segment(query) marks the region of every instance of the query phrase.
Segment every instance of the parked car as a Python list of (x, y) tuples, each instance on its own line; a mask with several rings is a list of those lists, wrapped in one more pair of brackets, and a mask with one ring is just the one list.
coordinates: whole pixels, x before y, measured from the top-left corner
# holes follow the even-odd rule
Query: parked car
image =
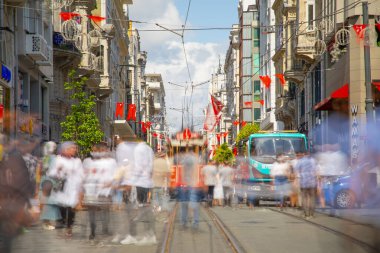
[(326, 203), (333, 207), (341, 209), (358, 207), (359, 208), (376, 193), (377, 185), (377, 173), (367, 172), (363, 169), (359, 168), (358, 169), (352, 170), (352, 172), (347, 175), (331, 178), (324, 183), (323, 187), (325, 199)]

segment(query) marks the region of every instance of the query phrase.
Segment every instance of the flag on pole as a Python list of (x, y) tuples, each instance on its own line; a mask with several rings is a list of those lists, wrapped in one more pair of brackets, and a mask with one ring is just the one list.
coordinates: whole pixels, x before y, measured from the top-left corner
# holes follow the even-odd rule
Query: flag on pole
[(124, 103), (120, 102), (117, 102), (116, 105), (115, 115), (118, 120), (119, 115), (122, 118), (123, 117)]
[(207, 108), (205, 121), (204, 124), (204, 130), (209, 132), (213, 131), (213, 130), (219, 121), (221, 117), (221, 111), (223, 108), (224, 107), (222, 103), (216, 99), (212, 94), (211, 96), (211, 102), (208, 106)]
[(129, 120), (133, 120), (136, 121), (136, 105), (134, 104), (129, 104), (128, 107), (128, 113), (127, 118), (128, 122)]

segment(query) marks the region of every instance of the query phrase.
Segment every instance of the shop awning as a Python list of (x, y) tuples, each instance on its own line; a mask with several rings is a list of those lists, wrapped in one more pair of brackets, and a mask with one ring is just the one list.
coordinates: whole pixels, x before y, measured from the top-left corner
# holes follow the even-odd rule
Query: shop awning
[(118, 135), (121, 139), (126, 140), (133, 140), (137, 139), (137, 138), (133, 130), (130, 126), (126, 120), (114, 120), (113, 123), (113, 133), (114, 135)]
[(331, 93), (331, 95), (327, 98), (323, 100), (314, 106), (314, 110), (318, 111), (327, 110), (333, 110), (333, 105), (334, 101), (339, 100), (347, 100), (349, 96), (349, 86), (350, 85), (346, 84)]

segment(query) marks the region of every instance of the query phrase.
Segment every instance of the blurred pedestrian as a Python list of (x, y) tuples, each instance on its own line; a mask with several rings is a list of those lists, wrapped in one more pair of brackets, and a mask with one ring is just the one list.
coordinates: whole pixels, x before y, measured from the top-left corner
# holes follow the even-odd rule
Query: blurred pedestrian
[(21, 231), (23, 227), (30, 225), (31, 221), (31, 216), (28, 210), (30, 206), (30, 199), (34, 196), (35, 186), (28, 171), (23, 155), (34, 148), (34, 144), (27, 141), (12, 140), (4, 144), (3, 151), (3, 158), (0, 162), (0, 244), (0, 252), (8, 253), (11, 252), (12, 242)]
[(84, 195), (83, 204), (87, 207), (91, 232), (89, 238), (92, 243), (95, 238), (96, 222), (99, 216), (102, 222), (102, 232), (107, 235), (109, 234), (110, 208), (112, 204), (112, 185), (117, 165), (116, 160), (112, 158), (107, 146), (104, 142), (93, 146), (91, 156), (83, 161), (83, 167), (85, 176), (83, 185), (84, 191)]
[(315, 202), (316, 198), (317, 182), (317, 169), (315, 160), (308, 153), (304, 153), (301, 159), (297, 163), (295, 167), (296, 170), (299, 175), (299, 181), (302, 197), (302, 205), (304, 212), (304, 216), (307, 220), (314, 216)]
[(284, 155), (285, 154), (278, 154), (277, 157), (276, 161), (273, 165), (273, 167), (271, 170), (271, 177), (273, 178), (275, 187), (275, 191), (277, 196), (276, 199), (280, 200), (280, 210), (283, 210), (285, 203), (285, 199), (289, 194), (289, 182), (288, 180), (290, 172), (290, 166)]
[(137, 242), (136, 235), (136, 223), (132, 221), (137, 214), (137, 199), (135, 187), (132, 180), (133, 180), (133, 169), (135, 162), (134, 151), (138, 143), (133, 141), (120, 140), (117, 146), (116, 151), (116, 159), (118, 166), (117, 170), (114, 176), (114, 183), (116, 191), (122, 191), (123, 199), (125, 203), (125, 207), (126, 220), (127, 224), (123, 223), (118, 223), (115, 232), (114, 236), (112, 240), (113, 243), (118, 243), (123, 240), (125, 244), (132, 244)]
[(192, 229), (198, 229), (199, 223), (200, 202), (202, 195), (202, 190), (197, 187), (198, 179), (197, 177), (198, 173), (198, 158), (193, 150), (189, 150), (189, 151), (179, 156), (179, 164), (181, 165), (178, 172), (181, 178), (180, 186), (178, 189), (178, 201), (180, 202), (181, 216), (180, 221), (182, 228), (186, 228), (189, 220), (188, 215), (189, 208), (192, 210), (193, 216)]
[(144, 230), (142, 234), (141, 232), (142, 239), (136, 242), (137, 245), (148, 245), (157, 243), (155, 232), (155, 224), (154, 217), (151, 204), (151, 190), (153, 187), (153, 180), (152, 178), (154, 153), (150, 146), (143, 142), (139, 142), (135, 148), (134, 152), (135, 162), (132, 171), (132, 182), (135, 187), (136, 185), (136, 190), (138, 205), (138, 210), (137, 217), (131, 221), (134, 222), (142, 222), (144, 225)]
[(230, 166), (228, 162), (224, 162), (222, 166), (220, 166), (219, 171), (219, 176), (220, 174), (223, 190), (223, 205), (226, 206), (231, 206), (231, 194), (233, 175), (233, 170), (231, 166)]
[(62, 217), (63, 218), (62, 222), (66, 227), (66, 231), (65, 235), (68, 237), (72, 237), (72, 227), (74, 223), (75, 213), (75, 207), (79, 204), (80, 196), (82, 189), (82, 184), (84, 176), (83, 171), (82, 163), (81, 159), (77, 157), (77, 145), (73, 142), (67, 142), (60, 144), (60, 154), (56, 158), (54, 164), (47, 174), (50, 177), (54, 178), (57, 182), (57, 189), (51, 193), (51, 196), (60, 208)]
[(217, 206), (223, 206), (224, 202), (224, 194), (223, 187), (222, 176), (220, 172), (219, 166), (218, 169), (215, 180), (214, 197), (213, 195), (214, 201), (214, 205)]
[(204, 178), (204, 183), (207, 188), (207, 194), (206, 198), (207, 204), (209, 207), (212, 207), (213, 197), (214, 193), (214, 189), (216, 181), (217, 168), (215, 164), (215, 161), (209, 161), (209, 163), (205, 166), (204, 166), (202, 170), (202, 174)]
[(40, 201), (42, 208), (40, 219), (43, 221), (43, 228), (46, 230), (54, 230), (56, 226), (56, 222), (62, 219), (59, 207), (54, 203), (54, 199), (51, 197), (51, 193), (56, 186), (57, 182), (52, 178), (51, 178), (46, 175), (50, 168), (54, 166), (56, 156), (55, 152), (57, 147), (56, 143), (50, 141), (45, 143), (43, 149), (43, 154), (44, 154), (42, 166), (41, 177), (41, 188)]
[(163, 217), (164, 221), (167, 220), (168, 213), (169, 209), (169, 197), (168, 186), (170, 178), (170, 171), (171, 173), (169, 161), (166, 153), (162, 152), (157, 154), (154, 160), (153, 167), (153, 183), (154, 187), (152, 193), (152, 201), (153, 209), (157, 215), (160, 214), (164, 214), (165, 217)]

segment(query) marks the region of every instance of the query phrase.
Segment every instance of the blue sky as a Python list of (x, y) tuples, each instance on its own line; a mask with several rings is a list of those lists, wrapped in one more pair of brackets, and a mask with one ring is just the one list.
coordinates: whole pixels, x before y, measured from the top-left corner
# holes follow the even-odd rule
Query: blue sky
[[(234, 24), (238, 22), (237, 13), (238, 0), (192, 0), (191, 2), (188, 20), (191, 26), (198, 27), (225, 27), (229, 28)], [(196, 32), (196, 36), (192, 36), (191, 38), (197, 41), (202, 42), (213, 42), (220, 43), (224, 41), (227, 46), (228, 42), (229, 30), (216, 30), (214, 31), (202, 31)], [(185, 19), (187, 9), (189, 0), (175, 0), (174, 2), (178, 9), (183, 20)]]
[[(180, 28), (184, 23), (189, 0), (135, 0), (133, 5), (129, 7), (131, 19), (148, 22), (144, 24), (134, 24), (134, 27), (140, 30), (141, 44), (141, 49), (148, 52), (146, 73), (158, 73), (162, 75), (166, 93), (166, 108), (180, 108), (185, 92), (183, 88), (175, 87), (168, 82), (179, 83), (190, 82), (180, 36), (167, 31), (153, 32), (142, 31), (146, 29), (162, 29), (154, 25), (157, 23), (168, 28)], [(229, 45), (229, 36), (230, 30), (209, 30), (207, 31), (186, 31), (185, 36), (185, 44), (191, 77), (191, 81), (196, 84), (210, 79), (212, 74), (217, 70), (220, 56), (222, 64)], [(230, 28), (238, 22), (237, 15), (238, 0), (192, 0), (188, 18), (187, 27), (221, 27)], [(194, 107), (195, 123), (201, 124), (204, 118), (203, 109), (207, 106), (209, 97), (206, 84), (194, 90), (193, 101)], [(169, 124), (172, 131), (179, 130), (182, 114), (167, 110)]]

